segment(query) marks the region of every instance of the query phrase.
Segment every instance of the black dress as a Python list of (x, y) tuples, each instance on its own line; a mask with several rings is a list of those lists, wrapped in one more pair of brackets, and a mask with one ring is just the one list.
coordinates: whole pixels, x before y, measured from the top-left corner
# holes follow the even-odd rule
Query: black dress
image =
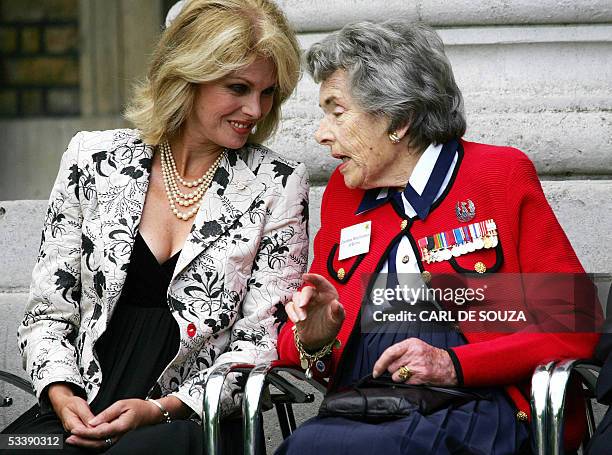
[[(130, 398), (145, 398), (156, 384), (156, 380), (175, 356), (179, 345), (179, 330), (166, 302), (166, 293), (180, 253), (175, 255), (160, 265), (139, 232), (136, 237), (124, 287), (107, 329), (95, 344), (102, 371), (102, 382), (99, 392), (90, 404), (94, 416), (119, 400)], [(130, 431), (104, 453), (115, 454), (200, 454), (203, 450), (201, 426), (193, 420), (178, 420), (168, 424), (158, 424)], [(52, 409), (40, 409), (38, 403), (5, 429), (2, 434), (63, 434), (66, 439), (70, 434), (64, 431), (60, 421)], [(222, 444), (228, 453), (240, 448), (241, 437), (235, 438), (241, 431), (240, 422), (229, 421), (222, 428)], [(49, 454), (83, 454), (92, 452), (64, 443), (64, 451), (50, 450)], [(36, 454), (46, 453), (37, 449)], [(14, 453), (24, 454), (22, 449)]]

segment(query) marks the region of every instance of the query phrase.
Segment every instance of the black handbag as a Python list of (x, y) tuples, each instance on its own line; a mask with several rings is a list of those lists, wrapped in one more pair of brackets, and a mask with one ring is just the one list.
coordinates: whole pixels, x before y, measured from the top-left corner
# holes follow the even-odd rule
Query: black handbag
[(323, 400), (319, 410), (319, 417), (326, 417), (333, 416), (374, 423), (402, 418), (416, 411), (423, 415), (427, 415), (452, 405), (458, 406), (473, 400), (489, 399), (488, 395), (464, 389), (399, 383), (392, 382), (390, 378), (386, 379), (375, 379), (369, 374), (349, 389), (336, 392), (330, 392)]

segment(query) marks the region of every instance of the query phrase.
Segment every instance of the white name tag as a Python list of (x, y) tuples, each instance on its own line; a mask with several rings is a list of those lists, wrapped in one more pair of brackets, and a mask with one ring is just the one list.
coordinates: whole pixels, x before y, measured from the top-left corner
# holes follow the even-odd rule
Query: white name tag
[(371, 221), (362, 223), (345, 228), (341, 230), (339, 252), (339, 260), (345, 259), (368, 252), (369, 250), (371, 231)]

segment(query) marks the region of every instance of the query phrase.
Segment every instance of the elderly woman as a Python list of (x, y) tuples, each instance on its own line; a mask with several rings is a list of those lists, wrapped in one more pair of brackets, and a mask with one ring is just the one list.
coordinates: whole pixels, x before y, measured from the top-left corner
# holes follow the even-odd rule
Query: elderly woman
[[(529, 449), (527, 385), (534, 367), (543, 359), (591, 356), (597, 336), (581, 334), (470, 332), (460, 326), (419, 321), (373, 326), (363, 325), (371, 288), (385, 275), (387, 288), (396, 289), (400, 275), (412, 274), (428, 284), (441, 274), (459, 277), (458, 272), (484, 277), (499, 272), (584, 272), (544, 196), (531, 161), (519, 150), (467, 142), (461, 138), (466, 128), (461, 95), (439, 36), (427, 26), (395, 22), (375, 23), (363, 22), (348, 25), (311, 47), (306, 56), (308, 71), (320, 85), (319, 104), (324, 114), (314, 138), (330, 148), (331, 155), (342, 161), (327, 184), (321, 207), (321, 228), (315, 239), (313, 264), (303, 279), (309, 284), (294, 294), (286, 309), (290, 319), (279, 335), (280, 357), (305, 367), (308, 374), (332, 377), (328, 398), (348, 390), (369, 374), (387, 384), (430, 385), (467, 392), (438, 409), (414, 409), (391, 420), (373, 423), (366, 404), (348, 419), (338, 406), (306, 423), (281, 444), (279, 454), (443, 454), (448, 453), (515, 454)], [(570, 411), (566, 434), (573, 445), (580, 441), (580, 416)]]
[[(64, 155), (50, 201), (26, 313), (19, 330), (19, 345), (40, 404), (5, 430), (10, 433), (64, 433), (68, 453), (108, 449), (108, 453), (202, 453), (200, 428), (190, 417), (202, 418), (204, 383), (212, 366), (229, 361), (252, 362), (276, 358), (277, 312), (297, 288), (306, 263), (308, 241), (305, 214), (309, 187), (304, 165), (283, 158), (257, 143), (266, 140), (278, 125), (281, 105), (296, 87), (300, 72), (299, 46), (281, 11), (269, 0), (191, 0), (163, 33), (154, 54), (146, 81), (137, 90), (127, 116), (138, 129), (78, 133)], [(229, 413), (238, 397), (228, 393), (222, 404)]]

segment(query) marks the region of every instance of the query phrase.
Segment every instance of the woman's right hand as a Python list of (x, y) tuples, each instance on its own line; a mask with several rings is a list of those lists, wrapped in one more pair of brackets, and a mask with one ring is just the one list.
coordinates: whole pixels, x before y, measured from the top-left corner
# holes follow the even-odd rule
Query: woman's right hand
[(314, 351), (329, 343), (335, 339), (341, 327), (345, 317), (343, 306), (338, 300), (339, 296), (334, 286), (325, 278), (319, 274), (305, 273), (302, 279), (311, 285), (306, 286), (300, 291), (295, 292), (291, 301), (286, 304), (285, 308), (289, 318), (296, 325), (300, 340), (306, 349)]
[(75, 428), (83, 429), (91, 427), (88, 423), (94, 416), (86, 400), (74, 394), (70, 386), (64, 383), (56, 383), (49, 386), (48, 391), (48, 396), (52, 406), (56, 414), (60, 420), (65, 430), (71, 433)]

